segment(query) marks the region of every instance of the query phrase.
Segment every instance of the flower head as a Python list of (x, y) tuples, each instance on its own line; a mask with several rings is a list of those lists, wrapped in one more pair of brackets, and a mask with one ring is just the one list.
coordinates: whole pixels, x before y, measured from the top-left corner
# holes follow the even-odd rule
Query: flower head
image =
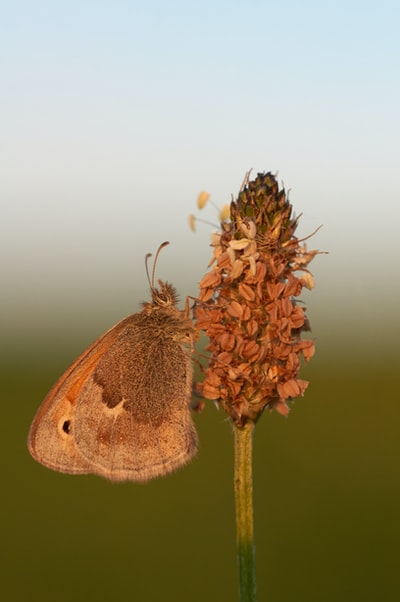
[(314, 342), (300, 338), (303, 331), (310, 330), (304, 307), (295, 301), (304, 287), (312, 288), (314, 279), (306, 267), (318, 251), (309, 251), (294, 234), (299, 220), (292, 216), (292, 207), (288, 200), (284, 189), (279, 189), (276, 179), (271, 173), (259, 173), (253, 181), (247, 178), (236, 200), (232, 201), (230, 208), (230, 219), (221, 222), (221, 231), (213, 237), (214, 252), (210, 265), (212, 269), (201, 279), (199, 301), (195, 309), (196, 327), (209, 337), (208, 349), (211, 353), (201, 388), (204, 397), (218, 402), (237, 425), (244, 425), (248, 420), (256, 421), (267, 406), (287, 416), (289, 410), (287, 400), (303, 394), (309, 383), (298, 378), (301, 356), (307, 362), (314, 354)]

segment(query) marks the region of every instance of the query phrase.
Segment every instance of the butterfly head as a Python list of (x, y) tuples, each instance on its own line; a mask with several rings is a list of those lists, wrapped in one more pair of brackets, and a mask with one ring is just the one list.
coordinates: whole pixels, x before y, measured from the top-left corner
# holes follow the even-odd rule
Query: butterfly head
[(151, 289), (152, 301), (152, 305), (157, 307), (164, 308), (177, 305), (178, 299), (178, 295), (176, 289), (170, 284), (161, 280), (158, 280), (158, 287), (152, 286)]

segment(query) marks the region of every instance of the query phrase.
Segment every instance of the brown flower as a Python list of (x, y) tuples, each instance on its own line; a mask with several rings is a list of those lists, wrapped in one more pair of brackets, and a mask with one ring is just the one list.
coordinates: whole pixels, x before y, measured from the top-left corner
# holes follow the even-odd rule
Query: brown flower
[(253, 180), (246, 179), (237, 199), (230, 205), (230, 221), (221, 221), (221, 232), (213, 238), (214, 253), (210, 264), (213, 268), (201, 279), (199, 301), (195, 309), (196, 327), (209, 337), (208, 349), (211, 353), (201, 388), (203, 396), (219, 402), (234, 422), (240, 426), (249, 420), (256, 421), (267, 406), (286, 416), (289, 411), (287, 400), (302, 395), (309, 383), (298, 378), (301, 356), (307, 362), (314, 353), (313, 341), (301, 339), (302, 331), (310, 330), (304, 306), (296, 304), (303, 287), (312, 288), (313, 280), (307, 266), (317, 252), (308, 250), (294, 235), (299, 219), (294, 217), (284, 189), (280, 190), (275, 177), (270, 173), (260, 174)]

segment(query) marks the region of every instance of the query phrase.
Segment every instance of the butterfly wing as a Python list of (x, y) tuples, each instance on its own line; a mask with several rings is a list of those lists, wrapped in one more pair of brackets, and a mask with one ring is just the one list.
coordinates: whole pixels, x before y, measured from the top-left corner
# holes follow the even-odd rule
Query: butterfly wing
[(121, 321), (88, 348), (61, 377), (48, 394), (33, 421), (29, 436), (29, 450), (33, 457), (46, 466), (57, 471), (74, 474), (93, 473), (112, 480), (145, 481), (168, 473), (187, 463), (197, 451), (197, 436), (189, 407), (192, 384), (192, 366), (190, 357), (181, 344), (163, 330), (157, 329), (140, 314), (136, 314)]
[[(144, 481), (167, 474), (188, 462), (197, 451), (197, 436), (191, 415), (190, 400), (192, 385), (192, 363), (189, 355), (180, 343), (163, 330), (157, 329), (149, 318), (136, 314), (102, 357), (81, 390), (75, 418), (75, 443), (80, 453), (91, 466), (91, 471), (112, 480)], [(93, 399), (96, 403), (94, 410)]]
[(90, 463), (81, 454), (76, 446), (73, 434), (73, 427), (76, 408), (83, 388), (90, 379), (92, 373), (99, 360), (118, 337), (132, 317), (126, 318), (109, 330), (84, 351), (64, 373), (54, 385), (42, 403), (32, 423), (28, 437), (28, 450), (37, 461), (50, 468), (62, 472), (76, 474), (92, 473)]

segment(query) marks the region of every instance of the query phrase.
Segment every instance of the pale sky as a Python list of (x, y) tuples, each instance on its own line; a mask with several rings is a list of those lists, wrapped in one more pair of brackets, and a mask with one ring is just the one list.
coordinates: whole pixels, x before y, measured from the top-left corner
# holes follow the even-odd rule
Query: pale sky
[[(397, 307), (400, 209), (399, 147), (400, 133), (400, 4), (395, 1), (223, 1), (219, 0), (187, 1), (24, 1), (0, 2), (0, 192), (2, 233), (0, 242), (3, 318), (7, 331), (56, 326), (56, 316), (82, 315), (82, 322), (103, 314), (108, 325), (137, 310), (137, 303), (149, 296), (143, 257), (166, 239), (172, 243), (159, 260), (158, 277), (174, 282), (183, 297), (194, 294), (208, 262), (210, 229), (203, 225), (194, 235), (187, 226), (187, 215), (194, 211), (198, 191), (207, 189), (218, 206), (230, 201), (248, 169), (277, 172), (290, 193), (296, 214), (303, 213), (299, 235), (306, 235), (323, 224), (308, 246), (330, 251), (311, 264), (318, 283), (310, 302), (314, 310), (372, 325), (389, 318), (392, 307)], [(204, 217), (216, 221), (215, 213), (210, 206)]]

